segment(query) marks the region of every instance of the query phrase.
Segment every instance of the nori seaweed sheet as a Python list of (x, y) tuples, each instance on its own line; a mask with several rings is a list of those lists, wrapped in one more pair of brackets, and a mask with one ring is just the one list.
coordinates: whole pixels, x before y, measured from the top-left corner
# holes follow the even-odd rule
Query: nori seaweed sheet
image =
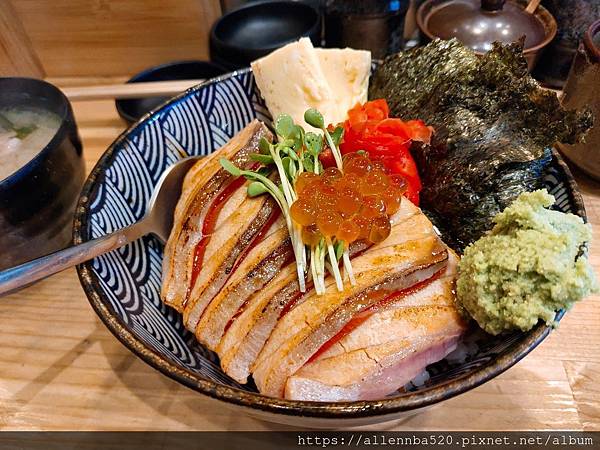
[(493, 216), (508, 206), (520, 193), (542, 187), (543, 169), (552, 161), (550, 148), (555, 142), (576, 143), (593, 123), (591, 112), (564, 111), (555, 93), (543, 89), (528, 75), (526, 62), (522, 55), (522, 41), (507, 45), (495, 44), (486, 55), (479, 57), (456, 40), (435, 40), (426, 46), (390, 56), (378, 67), (371, 80), (369, 99), (386, 98), (393, 116), (405, 119), (421, 119), (436, 129), (430, 145), (413, 145), (411, 150), (417, 162), (422, 179), (421, 205), (443, 233), (446, 242), (459, 252), (468, 244), (475, 241), (491, 228)]

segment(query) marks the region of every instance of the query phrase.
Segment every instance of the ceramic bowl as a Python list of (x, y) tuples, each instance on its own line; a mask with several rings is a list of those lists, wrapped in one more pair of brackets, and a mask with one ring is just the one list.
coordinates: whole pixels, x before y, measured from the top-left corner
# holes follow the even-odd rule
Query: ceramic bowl
[(57, 114), (61, 119), (59, 129), (49, 143), (43, 148), (25, 165), (0, 182), (0, 270), (17, 265), (23, 262), (51, 253), (68, 245), (71, 240), (74, 209), (85, 178), (85, 168), (82, 152), (82, 148), (70, 103), (59, 89), (44, 81), (26, 78), (0, 78), (0, 107), (28, 106), (43, 109)]
[[(550, 333), (551, 329), (541, 323), (528, 333), (517, 332), (496, 337), (475, 333), (468, 336), (470, 352), (465, 362), (457, 363), (450, 358), (427, 367), (431, 378), (426, 384), (374, 401), (342, 402), (314, 402), (292, 401), (260, 395), (252, 384), (240, 385), (223, 373), (216, 356), (196, 342), (194, 336), (184, 329), (180, 315), (162, 303), (159, 296), (163, 247), (156, 238), (149, 236), (77, 267), (81, 282), (93, 308), (112, 333), (128, 348), (151, 366), (180, 383), (242, 412), (266, 420), (302, 427), (332, 427), (355, 426), (395, 420), (465, 392), (502, 373), (526, 355)], [(218, 78), (189, 90), (143, 118), (118, 138), (109, 148), (92, 171), (83, 189), (76, 216), (74, 239), (79, 243), (111, 232), (141, 218), (153, 188), (163, 171), (185, 154), (206, 155), (223, 145), (253, 119), (271, 120), (250, 70), (246, 69)], [(560, 210), (585, 216), (582, 200), (569, 171), (556, 153), (544, 177), (546, 187), (555, 196)]]
[(321, 33), (321, 20), (319, 11), (309, 4), (297, 1), (261, 1), (247, 4), (224, 15), (216, 21), (210, 32), (210, 50), (211, 60), (231, 70), (247, 67), (253, 61), (288, 43), (295, 41), (302, 37), (309, 37), (316, 46), (320, 45)]

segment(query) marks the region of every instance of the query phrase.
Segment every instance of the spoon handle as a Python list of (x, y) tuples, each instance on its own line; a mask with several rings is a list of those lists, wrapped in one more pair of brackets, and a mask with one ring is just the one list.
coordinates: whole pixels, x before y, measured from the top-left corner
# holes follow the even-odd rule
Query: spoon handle
[(114, 233), (97, 238), (78, 245), (72, 246), (0, 272), (0, 296), (4, 295), (66, 269), (118, 248), (143, 236), (149, 231), (143, 218), (142, 220), (128, 227), (118, 230)]
[(528, 4), (525, 9), (525, 13), (526, 12), (530, 14), (533, 14), (539, 5), (541, 0), (531, 0)]

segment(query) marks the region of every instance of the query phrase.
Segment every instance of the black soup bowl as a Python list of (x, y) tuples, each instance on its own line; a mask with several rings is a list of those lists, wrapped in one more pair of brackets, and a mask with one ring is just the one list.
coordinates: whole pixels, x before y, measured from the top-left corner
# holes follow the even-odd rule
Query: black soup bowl
[(42, 80), (26, 78), (0, 78), (0, 111), (9, 108), (36, 108), (56, 114), (60, 119), (58, 129), (49, 142), (42, 148), (25, 164), (0, 181), (0, 270), (5, 269), (53, 252), (66, 246), (71, 242), (71, 234), (74, 210), (85, 176), (85, 167), (82, 151), (82, 147), (70, 103), (63, 93), (56, 87)]
[(249, 66), (251, 62), (289, 43), (304, 37), (309, 37), (315, 46), (320, 46), (321, 28), (321, 19), (319, 11), (311, 5), (297, 1), (269, 1), (251, 2), (224, 15), (214, 23), (210, 33), (210, 50), (211, 60), (231, 70), (235, 70)]

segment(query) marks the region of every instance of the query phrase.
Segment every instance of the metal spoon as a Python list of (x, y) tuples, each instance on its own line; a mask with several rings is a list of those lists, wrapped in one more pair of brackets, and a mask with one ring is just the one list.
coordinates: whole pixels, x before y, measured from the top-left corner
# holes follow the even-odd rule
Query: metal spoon
[(0, 272), (0, 296), (21, 288), (44, 278), (118, 248), (147, 234), (153, 234), (163, 242), (167, 240), (173, 224), (173, 217), (176, 205), (179, 198), (184, 177), (189, 170), (200, 157), (189, 157), (178, 162), (167, 169), (162, 175), (157, 184), (149, 203), (144, 217), (132, 225), (114, 232), (108, 235), (73, 246), (9, 269)]

